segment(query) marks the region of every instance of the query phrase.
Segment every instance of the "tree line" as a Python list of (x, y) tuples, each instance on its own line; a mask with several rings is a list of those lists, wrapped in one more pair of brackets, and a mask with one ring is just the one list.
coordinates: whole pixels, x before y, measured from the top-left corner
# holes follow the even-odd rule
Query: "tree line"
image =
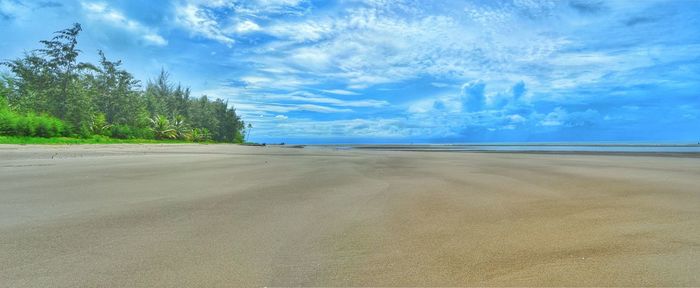
[(23, 57), (0, 63), (11, 72), (0, 78), (0, 135), (47, 137), (65, 136), (70, 137), (108, 137), (130, 139), (176, 139), (190, 141), (243, 142), (245, 125), (241, 119), (226, 101), (220, 99), (210, 100), (207, 96), (191, 97), (190, 89), (171, 82), (167, 71), (162, 71), (155, 79), (147, 81), (144, 90), (140, 81), (121, 67), (121, 61), (109, 61), (102, 51), (98, 51), (99, 64), (79, 62), (78, 36), (81, 31), (81, 25), (77, 23), (70, 28), (56, 32), (51, 40), (40, 41), (42, 48), (26, 53)]

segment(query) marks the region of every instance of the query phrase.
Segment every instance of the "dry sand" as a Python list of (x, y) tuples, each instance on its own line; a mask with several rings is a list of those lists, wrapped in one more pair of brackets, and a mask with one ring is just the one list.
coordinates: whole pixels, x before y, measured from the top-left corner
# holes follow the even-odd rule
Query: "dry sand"
[(340, 286), (700, 286), (700, 159), (677, 157), (400, 152), (378, 151), (343, 151), (224, 145), (91, 145), (82, 146), (0, 146), (0, 287), (86, 287)]

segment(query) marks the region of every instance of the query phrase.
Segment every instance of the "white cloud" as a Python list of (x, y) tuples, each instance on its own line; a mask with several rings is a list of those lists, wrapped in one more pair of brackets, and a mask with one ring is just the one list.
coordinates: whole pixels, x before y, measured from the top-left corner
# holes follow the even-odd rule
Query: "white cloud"
[[(192, 34), (201, 36), (210, 39), (218, 41), (225, 44), (230, 45), (234, 43), (234, 39), (226, 35), (222, 30), (218, 22), (204, 6), (200, 6), (190, 3), (176, 7), (176, 20), (182, 27), (190, 31)], [(213, 4), (218, 4), (214, 2)]]
[(257, 76), (246, 76), (239, 78), (243, 81), (249, 85), (256, 85), (265, 84), (273, 82), (273, 79)]
[(294, 104), (272, 103), (252, 102), (240, 101), (235, 104), (236, 109), (244, 114), (253, 115), (265, 115), (271, 113), (286, 113), (296, 111), (302, 111), (322, 113), (337, 113), (352, 112), (352, 109), (338, 108), (312, 104)]
[(379, 108), (388, 105), (388, 101), (370, 99), (356, 100), (343, 100), (335, 98), (319, 96), (306, 92), (294, 92), (296, 93), (284, 94), (278, 94), (263, 96), (266, 99), (279, 101), (279, 100), (300, 102), (315, 103), (326, 104), (343, 107), (368, 107)]
[(298, 42), (317, 41), (325, 37), (334, 31), (333, 23), (329, 20), (324, 20), (326, 21), (291, 23), (283, 22), (273, 26), (268, 29), (268, 33), (277, 37), (283, 38)]
[(295, 120), (289, 119), (288, 121), (276, 123), (272, 123), (264, 129), (269, 129), (269, 131), (278, 131), (274, 134), (282, 136), (293, 135), (297, 137), (312, 137), (316, 136), (329, 137), (388, 137), (405, 137), (413, 135), (419, 135), (417, 129), (409, 128), (405, 126), (405, 119), (398, 118), (378, 119), (361, 119), (342, 120), (317, 121), (305, 119)]
[[(462, 10), (448, 10), (460, 4), (440, 4), (448, 9), (435, 11), (404, 9), (400, 1), (358, 1), (372, 8), (355, 8), (341, 9), (334, 14), (291, 21), (273, 21), (267, 33), (280, 39), (267, 46), (283, 52), (266, 56), (262, 63), (253, 56), (251, 61), (264, 64), (272, 57), (291, 61), (280, 61), (283, 66), (292, 63), (294, 67), (312, 75), (343, 82), (350, 88), (361, 89), (380, 84), (397, 83), (425, 76), (440, 78), (435, 87), (443, 88), (477, 78), (489, 81), (489, 86), (503, 91), (500, 86), (524, 80), (532, 91), (550, 92), (563, 90), (598, 81), (609, 71), (626, 71), (655, 64), (650, 60), (666, 57), (653, 51), (577, 52), (564, 52), (577, 44), (570, 35), (557, 33), (557, 28), (573, 30), (578, 28), (578, 18), (567, 19), (554, 28), (546, 22), (538, 22), (533, 20), (550, 17), (562, 9), (568, 9), (567, 4), (548, 1), (518, 1), (501, 5), (485, 5), (481, 3), (463, 4)], [(562, 68), (552, 72), (542, 69), (545, 65)], [(570, 70), (591, 70), (587, 73), (571, 75)], [(488, 95), (491, 102), (500, 100)], [(687, 55), (687, 50), (680, 50)]]
[(518, 114), (512, 114), (514, 115), (509, 115), (508, 118), (512, 123), (521, 123), (526, 121), (528, 120), (524, 117)]
[[(542, 62), (563, 46), (569, 43), (563, 38), (544, 33), (542, 29), (523, 30), (516, 33), (509, 32), (503, 35), (474, 26), (474, 22), (458, 12), (450, 12), (443, 15), (424, 15), (424, 11), (404, 10), (407, 14), (393, 14), (391, 9), (402, 6), (394, 2), (378, 5), (372, 1), (369, 8), (348, 8), (331, 17), (306, 18), (301, 21), (272, 21), (270, 28), (262, 31), (280, 39), (264, 45), (272, 50), (262, 58), (251, 57), (251, 61), (264, 67), (274, 58), (279, 59), (280, 66), (291, 66), (317, 76), (344, 82), (348, 88), (362, 89), (380, 84), (396, 83), (428, 75), (448, 80), (444, 82), (435, 82), (437, 86), (447, 87), (457, 81), (463, 82), (477, 77), (491, 81), (496, 80), (511, 83), (524, 79), (519, 69), (524, 65), (534, 65)], [(508, 10), (496, 10), (491, 13), (515, 21), (515, 12)]]
[(309, 68), (316, 70), (322, 71), (329, 67), (332, 55), (324, 50), (311, 47), (301, 48), (293, 51), (290, 58), (297, 66)]
[(317, 84), (316, 80), (307, 78), (293, 74), (288, 74), (280, 73), (278, 74), (273, 74), (261, 75), (259, 74), (242, 76), (238, 78), (245, 86), (246, 89), (251, 90), (260, 90), (271, 89), (291, 91), (298, 90), (300, 87)]
[(331, 89), (327, 90), (319, 90), (326, 93), (341, 95), (358, 95), (360, 94), (352, 91), (351, 91), (339, 89)]
[(166, 40), (161, 36), (157, 34), (153, 33), (147, 33), (149, 34), (144, 34), (143, 37), (145, 40), (149, 42), (159, 46), (163, 46), (168, 44), (168, 41)]
[(451, 85), (447, 83), (437, 82), (431, 82), (430, 84), (435, 87), (442, 88), (448, 87)]
[(260, 26), (254, 22), (249, 20), (245, 20), (245, 21), (238, 23), (235, 27), (235, 31), (242, 34), (244, 33), (248, 33), (257, 31), (261, 30)]
[(288, 15), (304, 15), (307, 11), (309, 0), (230, 0), (228, 1), (217, 1), (227, 3), (229, 8), (230, 8), (238, 14), (259, 17), (263, 18), (269, 15), (283, 14)]
[(583, 126), (589, 125), (603, 119), (600, 114), (596, 110), (590, 109), (584, 110), (586, 111), (569, 112), (565, 109), (561, 107), (556, 107), (553, 111), (549, 113), (540, 121), (540, 125), (545, 126), (564, 126), (568, 127)]
[(448, 113), (459, 113), (462, 111), (461, 107), (462, 105), (460, 99), (454, 95), (446, 94), (448, 95), (443, 95), (434, 97), (430, 97), (414, 101), (408, 105), (407, 111), (412, 114), (419, 113), (433, 114)]
[(336, 108), (325, 106), (310, 104), (302, 104), (296, 105), (296, 104), (292, 107), (295, 107), (295, 110), (299, 110), (315, 112), (324, 113), (331, 113), (348, 112), (352, 112), (352, 110), (350, 109), (340, 108)]
[(235, 43), (234, 34), (244, 34), (263, 30), (259, 24), (250, 19), (266, 19), (274, 15), (302, 15), (308, 11), (308, 1), (304, 0), (214, 0), (210, 1), (202, 0), (186, 0), (175, 5), (175, 19), (177, 24), (194, 35), (217, 41), (230, 46)]
[[(241, 90), (232, 88), (226, 89), (218, 89), (205, 91), (205, 94), (218, 98), (227, 99), (226, 95), (235, 95), (237, 103), (280, 103), (277, 105), (289, 106), (311, 104), (315, 105), (322, 104), (338, 107), (353, 107), (376, 108), (384, 107), (390, 104), (387, 101), (371, 99), (344, 100), (335, 98), (316, 95), (312, 93), (301, 91), (286, 94), (264, 93), (245, 90)], [(315, 111), (323, 112), (332, 110), (317, 107), (314, 110), (306, 109), (308, 111)], [(275, 108), (274, 112), (285, 112)], [(334, 110), (340, 112), (348, 110)], [(304, 106), (307, 107), (314, 107), (316, 106)]]
[(558, 106), (555, 110), (547, 114), (543, 120), (539, 123), (543, 126), (559, 126), (564, 124), (563, 122), (565, 118), (566, 118), (568, 114), (565, 110)]
[(87, 12), (87, 16), (94, 19), (105, 22), (115, 27), (121, 28), (135, 34), (139, 35), (147, 44), (159, 46), (163, 46), (168, 44), (167, 40), (157, 33), (155, 29), (146, 26), (134, 20), (130, 19), (120, 11), (112, 8), (105, 3), (101, 2), (81, 2), (82, 8)]

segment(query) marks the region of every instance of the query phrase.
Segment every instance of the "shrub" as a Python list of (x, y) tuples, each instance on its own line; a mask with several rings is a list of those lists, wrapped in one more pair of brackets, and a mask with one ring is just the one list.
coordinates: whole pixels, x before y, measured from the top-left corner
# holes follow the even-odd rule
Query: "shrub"
[(107, 123), (107, 121), (104, 113), (98, 113), (91, 118), (93, 118), (90, 124), (90, 130), (93, 135), (95, 135), (110, 136), (111, 132), (111, 129), (112, 125)]
[(56, 137), (63, 136), (65, 132), (65, 126), (62, 121), (56, 118), (48, 116), (37, 116), (36, 120), (37, 126), (37, 136), (42, 137)]
[(52, 126), (51, 120), (38, 116), (31, 116), (34, 117), (33, 121), (32, 121), (35, 127), (35, 136), (48, 138), (51, 137), (55, 136), (55, 132)]
[(63, 123), (59, 120), (55, 118), (49, 116), (29, 114), (24, 117), (31, 119), (27, 122), (33, 128), (27, 129), (33, 133), (26, 136), (34, 136), (47, 138), (54, 137), (62, 136), (64, 132), (64, 127)]
[(29, 115), (19, 117), (16, 126), (15, 134), (19, 136), (34, 136), (36, 132), (36, 126), (34, 122), (34, 115), (30, 113)]
[(60, 120), (56, 118), (48, 116), (29, 113), (25, 115), (21, 115), (8, 109), (0, 110), (0, 134), (5, 135), (10, 135), (36, 137), (46, 137), (44, 138), (63, 136), (66, 130), (65, 124)]
[(19, 121), (19, 115), (13, 112), (6, 108), (0, 107), (0, 135), (14, 135), (16, 131), (17, 122)]
[(115, 138), (124, 139), (128, 139), (134, 137), (133, 132), (130, 126), (126, 125), (115, 125), (111, 127), (111, 137)]
[(89, 125), (85, 123), (82, 123), (76, 130), (77, 134), (76, 136), (80, 138), (87, 139), (91, 138), (93, 135), (91, 129)]
[(140, 128), (132, 128), (132, 133), (133, 136), (129, 138), (136, 139), (152, 139), (156, 138), (152, 130), (148, 128), (142, 127)]
[(204, 128), (195, 128), (191, 131), (190, 136), (190, 140), (196, 142), (206, 142), (211, 140), (211, 135), (208, 129)]
[(109, 132), (112, 138), (125, 139), (154, 139), (154, 135), (152, 130), (148, 128), (144, 128), (134, 127), (127, 125), (120, 124), (112, 126), (111, 127)]

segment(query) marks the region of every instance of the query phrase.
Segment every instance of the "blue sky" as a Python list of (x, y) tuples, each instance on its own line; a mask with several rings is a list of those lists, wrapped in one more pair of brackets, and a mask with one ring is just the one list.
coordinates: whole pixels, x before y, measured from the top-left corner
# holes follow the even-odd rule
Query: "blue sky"
[(123, 60), (124, 66), (142, 80), (154, 77), (162, 67), (169, 70), (174, 80), (190, 86), (194, 94), (227, 99), (253, 128), (252, 141), (300, 143), (453, 142), (660, 141), (700, 142), (700, 1), (658, 1), (542, 0), (484, 1), (350, 0), (329, 1), (289, 0), (66, 1), (0, 0), (1, 59), (12, 59), (38, 47), (38, 41), (50, 37), (50, 33), (80, 21), (84, 29), (80, 39), (84, 60), (95, 60), (97, 49), (103, 49), (109, 58)]

